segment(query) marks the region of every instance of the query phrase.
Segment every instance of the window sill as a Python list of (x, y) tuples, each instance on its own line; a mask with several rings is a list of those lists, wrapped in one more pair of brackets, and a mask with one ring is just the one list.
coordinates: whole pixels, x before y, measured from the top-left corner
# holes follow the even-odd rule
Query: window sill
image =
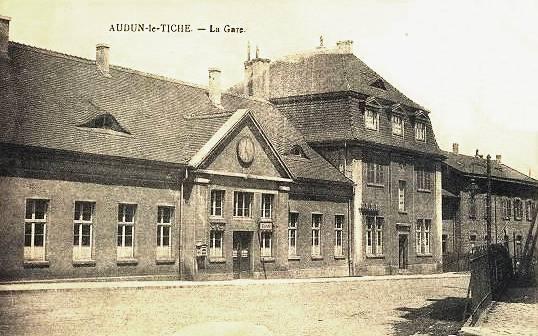
[(432, 193), (432, 191), (428, 189), (417, 189), (417, 192), (428, 193)]
[(226, 263), (226, 259), (223, 257), (210, 257), (209, 260), (210, 263), (218, 263), (223, 264), (221, 263)]
[(417, 257), (433, 257), (432, 253), (417, 253)]
[(27, 260), (29, 261), (24, 261), (24, 268), (45, 268), (49, 267), (49, 261), (45, 260), (35, 260), (31, 261)]
[(221, 223), (225, 223), (226, 221), (224, 217), (223, 216), (219, 216), (211, 215), (209, 216), (209, 220), (210, 222)]
[(253, 221), (254, 219), (251, 217), (245, 217), (237, 216), (233, 216), (232, 219), (235, 220)]
[(368, 181), (367, 186), (372, 187), (380, 188), (384, 188), (386, 186), (383, 184), (377, 183), (373, 183), (369, 182)]
[(367, 254), (366, 257), (370, 259), (382, 259), (386, 257), (382, 254)]
[(293, 261), (299, 261), (301, 260), (301, 256), (291, 255), (293, 256), (288, 256), (288, 260)]
[(159, 265), (168, 265), (175, 264), (175, 259), (169, 258), (167, 259), (156, 259), (156, 264)]
[(138, 260), (136, 259), (118, 259), (116, 262), (118, 266), (125, 266), (132, 265), (136, 265), (138, 264)]
[(336, 260), (343, 260), (347, 258), (343, 255), (335, 255), (334, 258)]
[(260, 217), (260, 222), (268, 223), (272, 223), (273, 221), (273, 219), (271, 218)]
[(271, 263), (276, 261), (275, 257), (271, 257), (267, 256), (265, 257), (261, 257), (261, 261), (265, 263)]
[(404, 210), (400, 210), (397, 212), (401, 215), (407, 215), (408, 213), (408, 212)]
[(95, 267), (96, 265), (96, 261), (94, 260), (74, 260), (73, 262), (73, 266), (76, 267)]
[(312, 255), (311, 258), (311, 260), (323, 260), (324, 258), (323, 256), (319, 255)]

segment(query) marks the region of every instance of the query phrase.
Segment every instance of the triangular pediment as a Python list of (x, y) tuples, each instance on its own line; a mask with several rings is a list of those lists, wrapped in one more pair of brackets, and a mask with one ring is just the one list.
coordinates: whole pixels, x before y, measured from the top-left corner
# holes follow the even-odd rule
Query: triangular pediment
[(266, 136), (263, 130), (250, 112), (239, 110), (226, 122), (193, 158), (190, 163), (200, 171), (236, 176), (253, 177), (273, 179), (292, 179), (290, 172)]

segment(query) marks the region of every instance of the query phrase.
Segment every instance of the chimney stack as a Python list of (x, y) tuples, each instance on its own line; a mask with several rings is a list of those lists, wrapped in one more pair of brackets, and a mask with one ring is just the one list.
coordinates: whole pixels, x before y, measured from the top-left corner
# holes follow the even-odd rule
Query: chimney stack
[(248, 96), (252, 96), (265, 99), (269, 98), (269, 79), (270, 59), (260, 58), (259, 49), (257, 46), (256, 49), (255, 58), (244, 62), (244, 95)]
[(351, 40), (346, 40), (344, 41), (338, 41), (336, 44), (338, 53), (343, 54), (352, 54), (353, 52), (353, 41)]
[(209, 78), (208, 93), (210, 101), (216, 106), (220, 107), (221, 105), (221, 83), (220, 85), (221, 70), (220, 70), (216, 68), (209, 68), (208, 73), (209, 71)]
[(96, 47), (96, 65), (98, 70), (106, 77), (111, 77), (109, 71), (109, 52), (110, 46), (105, 44), (97, 44)]
[(497, 164), (501, 164), (502, 162), (502, 160), (501, 162), (502, 156), (498, 154), (496, 156), (496, 162)]
[(459, 144), (457, 143), (453, 143), (452, 148), (453, 155), (454, 154), (459, 154)]
[(11, 18), (6, 16), (1, 16), (0, 14), (0, 59), (5, 58), (3, 59), (7, 59), (9, 58), (8, 54), (9, 36), (9, 26)]

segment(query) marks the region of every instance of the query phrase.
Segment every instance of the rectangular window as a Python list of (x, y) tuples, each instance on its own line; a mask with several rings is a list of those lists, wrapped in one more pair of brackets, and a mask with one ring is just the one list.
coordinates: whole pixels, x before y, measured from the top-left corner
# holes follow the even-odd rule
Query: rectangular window
[(366, 253), (372, 255), (383, 255), (383, 234), (384, 218), (375, 216), (366, 216)]
[(210, 257), (223, 257), (223, 231), (217, 230), (212, 230), (211, 229), (210, 234), (209, 253)]
[(334, 255), (337, 256), (342, 256), (343, 254), (343, 234), (344, 216), (342, 215), (335, 215), (335, 242)]
[(211, 205), (210, 214), (211, 216), (222, 217), (223, 215), (223, 208), (225, 191), (223, 190), (211, 190)]
[(366, 108), (365, 113), (365, 125), (367, 129), (376, 130), (378, 130), (379, 122), (379, 113), (376, 111), (371, 110)]
[(261, 218), (269, 219), (272, 218), (272, 214), (273, 202), (274, 195), (272, 194), (262, 194), (261, 203)]
[(417, 219), (416, 227), (415, 234), (416, 232), (415, 238), (416, 248), (416, 252), (417, 254), (421, 254), (422, 252), (422, 248), (423, 244), (422, 240), (423, 234), (423, 219)]
[(296, 243), (297, 245), (297, 230), (299, 213), (291, 212), (289, 213), (288, 232), (288, 255), (291, 256), (296, 256), (297, 254)]
[(405, 198), (406, 194), (406, 181), (399, 180), (398, 197), (398, 210), (401, 212), (405, 212), (406, 208), (405, 204), (406, 204)]
[(469, 218), (474, 219), (478, 218), (477, 217), (477, 209), (476, 200), (476, 196), (474, 196), (470, 195), (468, 200), (469, 214)]
[(117, 238), (117, 259), (130, 259), (134, 257), (134, 230), (135, 220), (136, 204), (118, 204), (118, 215)]
[(24, 261), (42, 261), (46, 260), (46, 255), (45, 251), (46, 243), (47, 216), (48, 206), (48, 200), (36, 199), (28, 199), (26, 202), (25, 225), (24, 254)]
[(532, 200), (528, 200), (526, 203), (526, 218), (528, 221), (532, 221), (534, 218), (536, 209), (535, 208), (535, 204)]
[(376, 184), (384, 184), (384, 168), (381, 164), (373, 162), (367, 162), (367, 183)]
[(503, 199), (502, 202), (503, 215), (504, 219), (511, 219), (512, 213), (512, 201), (509, 199)]
[(445, 254), (448, 252), (448, 235), (446, 234), (442, 234), (442, 253)]
[(415, 139), (421, 141), (425, 141), (426, 139), (426, 125), (424, 122), (418, 121), (417, 121), (415, 125)]
[(262, 230), (260, 239), (261, 249), (261, 256), (264, 257), (271, 257), (272, 255), (272, 232), (270, 231), (263, 231)]
[(234, 217), (251, 217), (251, 208), (252, 204), (253, 194), (249, 192), (239, 192), (235, 191), (234, 194)]
[(393, 114), (391, 118), (392, 122), (392, 134), (397, 135), (403, 135), (404, 129), (402, 116)]
[(418, 219), (416, 225), (416, 254), (431, 254), (431, 219)]
[(521, 220), (523, 216), (523, 205), (521, 200), (519, 199), (515, 199), (513, 203), (514, 211), (514, 218), (517, 220)]
[(157, 259), (171, 259), (171, 227), (173, 212), (173, 207), (165, 206), (159, 206), (157, 209), (157, 244), (156, 255)]
[(430, 254), (431, 252), (431, 233), (430, 235), (431, 229), (431, 219), (425, 219), (424, 222), (424, 240), (423, 238), (424, 246), (424, 253), (426, 254)]
[(314, 256), (321, 256), (321, 237), (320, 232), (322, 221), (322, 214), (312, 214), (312, 245), (311, 254)]
[(93, 225), (94, 207), (95, 203), (89, 202), (75, 201), (73, 232), (73, 260), (92, 260), (93, 230)]
[(432, 181), (431, 172), (430, 172), (424, 167), (417, 166), (415, 169), (416, 169), (416, 182), (417, 190), (427, 191), (431, 191), (432, 187)]

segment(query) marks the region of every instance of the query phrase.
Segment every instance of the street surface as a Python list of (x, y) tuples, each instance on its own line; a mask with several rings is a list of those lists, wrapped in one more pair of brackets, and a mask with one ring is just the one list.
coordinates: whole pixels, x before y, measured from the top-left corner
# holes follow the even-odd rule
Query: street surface
[(191, 330), (195, 324), (246, 322), (256, 329), (268, 331), (273, 335), (444, 335), (455, 334), (462, 324), (462, 317), (469, 278), (464, 275), (456, 277), (444, 277), (440, 275), (432, 278), (408, 278), (404, 277), (369, 281), (345, 281), (282, 283), (260, 282), (255, 284), (199, 286), (168, 288), (103, 288), (59, 290), (13, 291), (0, 291), (0, 335), (172, 335), (182, 329)]

